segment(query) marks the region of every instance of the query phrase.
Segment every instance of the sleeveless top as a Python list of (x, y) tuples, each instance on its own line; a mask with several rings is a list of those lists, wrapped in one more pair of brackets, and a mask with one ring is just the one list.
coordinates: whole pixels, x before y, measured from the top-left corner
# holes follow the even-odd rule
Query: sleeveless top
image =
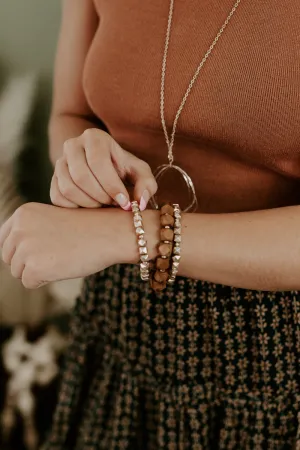
[[(179, 120), (174, 150), (176, 163), (188, 172), (196, 186), (200, 211), (214, 213), (254, 210), (299, 204), (300, 196), (299, 182), (300, 172), (300, 68), (299, 64), (300, 46), (300, 5), (298, 0), (282, 1), (243, 0), (202, 70)], [(167, 149), (160, 121), (160, 86), (162, 60), (169, 9), (169, 1), (154, 0), (150, 2), (135, 0), (93, 0), (99, 17), (99, 26), (86, 61), (83, 80), (86, 97), (95, 114), (104, 122), (112, 136), (126, 149), (148, 162), (153, 169), (167, 161)], [(169, 131), (186, 88), (198, 65), (233, 6), (233, 0), (176, 0), (167, 65), (166, 86), (166, 121)], [(162, 185), (170, 201), (184, 201), (186, 195), (179, 181), (174, 176)]]
[[(300, 292), (263, 292), (246, 290), (178, 277), (174, 285), (157, 295), (139, 279), (139, 267), (119, 264), (87, 279), (72, 320), (72, 339), (67, 354), (58, 405), (49, 442), (45, 450), (206, 450), (210, 449), (229, 450), (300, 450)], [(178, 134), (174, 149), (177, 162), (190, 174), (196, 185), (200, 210), (204, 212), (240, 211), (299, 204), (300, 148), (300, 0), (242, 0), (238, 10), (203, 69), (178, 123)], [(159, 103), (161, 65), (168, 14), (169, 0), (94, 0), (99, 16), (99, 27), (87, 58), (84, 74), (84, 90), (94, 113), (104, 122), (112, 136), (125, 148), (149, 162), (153, 168), (166, 161), (166, 146), (160, 124)], [(176, 0), (166, 79), (166, 115), (169, 128), (192, 74), (230, 11), (234, 0)], [(173, 177), (164, 189), (178, 200), (183, 190)]]

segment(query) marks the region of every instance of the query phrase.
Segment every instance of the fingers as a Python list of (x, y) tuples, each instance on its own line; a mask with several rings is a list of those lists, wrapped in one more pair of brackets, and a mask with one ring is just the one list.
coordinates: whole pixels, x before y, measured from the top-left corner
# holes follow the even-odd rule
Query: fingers
[(67, 141), (64, 146), (64, 156), (57, 162), (51, 186), (51, 201), (58, 206), (71, 207), (80, 206), (88, 208), (95, 208), (103, 204), (117, 204), (125, 210), (131, 210), (130, 197), (124, 182), (125, 178), (130, 177), (134, 185), (134, 198), (140, 202), (141, 210), (145, 209), (151, 196), (153, 196), (157, 189), (156, 181), (148, 164), (121, 148), (110, 135), (100, 130), (88, 129), (78, 138)]
[(101, 184), (103, 188), (112, 201), (113, 200), (120, 206), (125, 210), (130, 210), (131, 206), (128, 192), (118, 174), (111, 161), (112, 160), (108, 160), (106, 165), (96, 164), (93, 165), (93, 171), (97, 179), (101, 180)]
[(50, 195), (51, 201), (54, 205), (61, 207), (70, 208), (76, 208), (79, 206), (72, 202), (71, 202), (64, 197), (60, 192), (58, 185), (58, 182), (56, 174), (54, 174), (51, 181)]
[(13, 215), (1, 228), (0, 231), (0, 248), (2, 248), (2, 259), (4, 263), (11, 266), (11, 271), (12, 275), (16, 278), (21, 278), (24, 269), (24, 265), (25, 264), (21, 263), (21, 259), (16, 256), (16, 242), (13, 238), (11, 233), (12, 227)]
[(71, 177), (66, 160), (62, 158), (56, 162), (55, 173), (57, 177), (58, 184), (58, 188), (61, 194), (69, 201), (77, 205), (87, 208), (96, 208), (100, 206), (100, 203), (93, 199), (76, 185)]
[(11, 217), (1, 226), (0, 231), (0, 248), (2, 248), (4, 244), (10, 233), (12, 225), (12, 217)]
[(18, 258), (17, 251), (13, 256), (11, 262), (11, 272), (12, 276), (18, 279), (22, 279), (22, 275), (25, 267), (25, 265), (19, 257)]
[(8, 235), (2, 247), (2, 258), (4, 263), (10, 266), (12, 276), (16, 278), (21, 279), (23, 271), (25, 266), (21, 259), (18, 255), (17, 253), (15, 240), (14, 240), (11, 235), (12, 234)]
[[(85, 133), (85, 145), (86, 159), (89, 167), (97, 180), (109, 197), (120, 205), (124, 210), (129, 210), (131, 206), (128, 192), (112, 160), (112, 147), (119, 145), (106, 133), (101, 133), (95, 134)], [(118, 160), (115, 165), (121, 170), (119, 171), (124, 173), (124, 169), (122, 172), (122, 152), (120, 152)]]
[(6, 239), (3, 245), (2, 250), (2, 258), (5, 264), (9, 265), (11, 264), (11, 261), (16, 251), (16, 245), (9, 235)]
[(45, 283), (37, 282), (33, 281), (33, 278), (30, 269), (26, 265), (22, 273), (22, 278), (21, 276), (23, 286), (27, 289), (36, 289)]
[(150, 199), (157, 191), (157, 183), (154, 177), (150, 167), (147, 163), (131, 155), (133, 159), (130, 161), (131, 167), (131, 178), (133, 179), (135, 187), (134, 190), (134, 199), (140, 202), (140, 208), (142, 211), (145, 210)]
[(95, 177), (87, 162), (85, 149), (81, 144), (79, 140), (74, 140), (71, 150), (65, 150), (68, 171), (73, 182), (76, 185), (92, 199), (100, 204), (110, 204), (112, 201), (110, 197), (101, 186), (101, 184)]

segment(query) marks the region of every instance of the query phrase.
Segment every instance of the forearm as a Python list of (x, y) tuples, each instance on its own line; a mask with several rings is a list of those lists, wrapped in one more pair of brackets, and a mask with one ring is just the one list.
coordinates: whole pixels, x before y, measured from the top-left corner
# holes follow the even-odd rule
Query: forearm
[[(69, 209), (40, 204), (28, 204), (23, 206), (0, 228), (0, 244), (4, 261), (11, 266), (13, 275), (22, 279), (25, 286), (33, 288), (45, 283), (61, 279), (76, 278), (89, 275), (119, 263), (138, 264), (139, 254), (132, 214), (117, 208), (95, 209)], [(182, 255), (179, 275), (226, 285), (258, 290), (300, 290), (300, 207), (287, 207), (282, 209), (234, 214), (207, 215), (203, 214), (183, 214), (182, 223)], [(142, 213), (150, 260), (157, 256), (157, 248), (159, 240), (159, 211), (148, 210)]]
[(96, 122), (91, 119), (93, 118), (87, 118), (79, 116), (66, 114), (58, 114), (52, 116), (49, 125), (49, 132), (50, 154), (50, 158), (53, 165), (55, 165), (55, 162), (61, 157), (63, 150), (63, 145), (65, 141), (71, 138), (77, 137), (81, 135), (86, 129), (98, 127), (97, 126)]
[[(300, 207), (295, 207), (284, 208), (262, 211), (231, 214), (210, 215), (198, 214), (183, 214), (182, 225), (182, 256), (179, 275), (237, 287), (261, 290), (296, 290), (300, 288)], [(157, 233), (158, 221), (157, 212), (147, 211), (144, 216), (146, 232), (148, 228), (148, 240), (152, 257), (156, 256), (154, 248), (158, 238)]]

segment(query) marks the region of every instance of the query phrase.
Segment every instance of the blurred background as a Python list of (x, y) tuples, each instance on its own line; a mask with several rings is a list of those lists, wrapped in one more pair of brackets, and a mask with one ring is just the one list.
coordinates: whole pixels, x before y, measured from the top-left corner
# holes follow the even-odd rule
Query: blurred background
[[(30, 201), (49, 203), (49, 186), (52, 171), (48, 156), (47, 126), (51, 103), (51, 91), (54, 57), (60, 22), (61, 0), (42, 1), (38, 0), (0, 0), (0, 225), (23, 203)], [(57, 389), (59, 382), (59, 369), (63, 354), (67, 347), (69, 314), (81, 289), (81, 280), (56, 283), (36, 291), (26, 291), (18, 280), (12, 278), (8, 269), (0, 261), (0, 450), (35, 450), (41, 448), (50, 426), (53, 412), (57, 398)]]
[[(1, 88), (10, 76), (31, 74), (37, 76), (36, 94), (32, 120), (33, 127), (31, 137), (39, 147), (34, 159), (38, 159), (38, 163), (42, 165), (41, 170), (49, 169), (45, 164), (47, 152), (47, 140), (46, 129), (50, 106), (52, 75), (56, 44), (59, 29), (61, 0), (42, 1), (38, 0), (27, 0), (23, 2), (16, 0), (0, 0), (0, 74)], [(39, 173), (33, 188), (28, 194), (43, 200), (48, 199), (48, 187), (45, 182), (37, 186), (37, 182), (41, 182), (45, 176), (49, 177), (49, 173)], [(23, 187), (27, 189), (28, 185)]]

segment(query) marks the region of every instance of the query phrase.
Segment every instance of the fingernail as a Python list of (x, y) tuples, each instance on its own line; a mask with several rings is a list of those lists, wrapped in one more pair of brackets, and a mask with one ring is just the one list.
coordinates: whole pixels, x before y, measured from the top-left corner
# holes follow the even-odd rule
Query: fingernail
[(125, 210), (129, 210), (131, 206), (129, 201), (127, 197), (123, 194), (121, 193), (117, 195), (116, 194), (115, 201)]
[(150, 194), (149, 194), (148, 190), (145, 190), (142, 195), (140, 202), (140, 210), (143, 211), (146, 209), (148, 202), (150, 198)]
[(131, 209), (131, 204), (129, 201), (128, 204), (124, 207), (122, 208), (126, 211), (130, 211)]

